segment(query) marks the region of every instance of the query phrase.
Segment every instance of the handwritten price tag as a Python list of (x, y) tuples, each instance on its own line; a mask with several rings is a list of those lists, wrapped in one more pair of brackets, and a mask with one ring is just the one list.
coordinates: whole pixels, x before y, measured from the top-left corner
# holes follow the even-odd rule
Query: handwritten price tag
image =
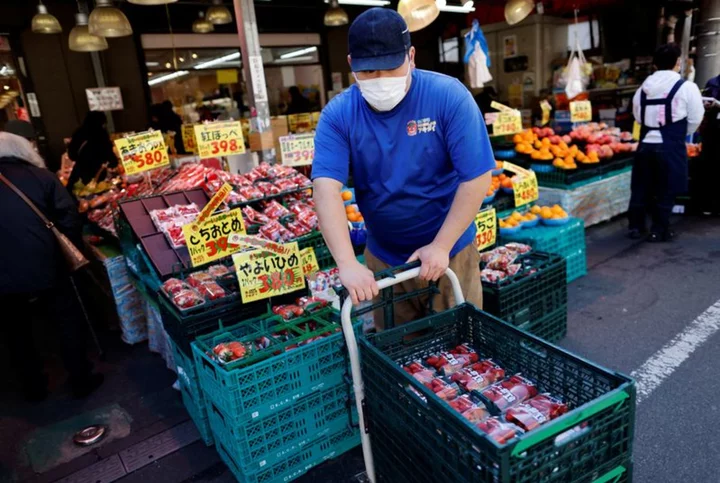
[(242, 127), (240, 121), (224, 121), (205, 124), (195, 125), (194, 127), (197, 146), (197, 152), (200, 158), (204, 159), (245, 153), (245, 146)]
[(191, 263), (193, 267), (199, 266), (228, 256), (239, 251), (242, 246), (229, 242), (229, 235), (237, 233), (245, 234), (245, 227), (241, 209), (235, 209), (208, 218), (198, 225), (193, 223), (183, 226), (183, 234), (189, 251)]
[(571, 122), (575, 123), (578, 122), (588, 122), (592, 121), (592, 107), (591, 102), (586, 100), (587, 101), (576, 101), (570, 102)]
[(260, 300), (292, 292), (306, 287), (297, 241), (283, 245), (282, 253), (277, 253), (261, 249), (234, 254), (233, 259), (239, 283), (241, 296), (244, 303)]
[(281, 151), (282, 164), (290, 166), (302, 166), (312, 164), (314, 157), (314, 134), (302, 134), (298, 135), (281, 136), (279, 139)]
[(192, 124), (183, 124), (181, 128), (181, 132), (184, 150), (189, 153), (196, 153), (196, 147), (194, 127)]
[(522, 122), (522, 117), (520, 111), (503, 111), (497, 114), (499, 115), (493, 124), (493, 135), (496, 136), (514, 134), (523, 131)]
[(116, 139), (114, 143), (120, 155), (122, 164), (127, 175), (131, 175), (169, 165), (170, 163), (166, 145), (161, 131), (154, 131), (152, 132), (145, 132), (138, 134)]
[(525, 205), (537, 200), (539, 197), (539, 192), (537, 180), (535, 173), (530, 170), (527, 174), (514, 177), (513, 180), (513, 186), (515, 202), (515, 206), (518, 207)]
[(313, 247), (307, 247), (300, 252), (301, 264), (304, 275), (307, 276), (317, 272), (320, 270)]
[(224, 183), (223, 185), (215, 194), (203, 208), (193, 224), (201, 224), (215, 212), (225, 200), (232, 190), (232, 186), (228, 183)]
[(496, 210), (493, 208), (481, 211), (477, 214), (475, 219), (476, 231), (476, 243), (478, 251), (481, 251), (494, 245), (496, 241), (497, 223), (497, 219)]

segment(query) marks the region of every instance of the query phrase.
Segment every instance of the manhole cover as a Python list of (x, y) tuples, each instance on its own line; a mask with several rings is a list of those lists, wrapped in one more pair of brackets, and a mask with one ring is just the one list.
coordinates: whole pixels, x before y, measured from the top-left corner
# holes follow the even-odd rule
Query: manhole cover
[(74, 443), (80, 446), (89, 446), (94, 444), (102, 440), (106, 433), (107, 429), (104, 425), (94, 425), (83, 429), (75, 434), (73, 438)]

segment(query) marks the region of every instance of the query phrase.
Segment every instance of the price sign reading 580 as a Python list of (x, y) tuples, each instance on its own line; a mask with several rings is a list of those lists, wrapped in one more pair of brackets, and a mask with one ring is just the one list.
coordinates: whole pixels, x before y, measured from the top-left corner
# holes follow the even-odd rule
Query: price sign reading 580
[(114, 142), (120, 155), (121, 161), (127, 175), (131, 175), (143, 172), (149, 170), (169, 165), (169, 159), (166, 146), (161, 131), (152, 131), (117, 139)]
[(245, 153), (245, 147), (241, 123), (238, 121), (224, 121), (198, 125), (194, 127), (198, 154), (201, 159), (213, 158), (218, 157)]

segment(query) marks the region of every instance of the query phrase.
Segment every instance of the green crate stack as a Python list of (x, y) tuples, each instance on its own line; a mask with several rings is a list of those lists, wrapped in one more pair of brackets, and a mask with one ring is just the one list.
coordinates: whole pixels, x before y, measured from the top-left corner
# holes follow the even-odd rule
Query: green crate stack
[(182, 396), (183, 402), (190, 416), (200, 433), (206, 445), (211, 446), (214, 441), (209, 422), (206, 398), (200, 386), (195, 366), (195, 362), (192, 358), (188, 358), (175, 344), (170, 341), (176, 366), (176, 370)]
[[(336, 456), (359, 444), (359, 432), (356, 426), (354, 398), (347, 382), (348, 366), (344, 349), (343, 336), (339, 329), (337, 312), (329, 308), (288, 322), (277, 316), (248, 321), (199, 337), (192, 345), (201, 387), (207, 396), (209, 420), (219, 454), (240, 482), (287, 481), (299, 477), (311, 467)], [(244, 344), (253, 344), (262, 339), (268, 346), (263, 349), (254, 348), (242, 360), (221, 364), (209, 355), (217, 343), (238, 341)], [(272, 335), (280, 333), (295, 334), (293, 338), (281, 340)]]
[(238, 481), (244, 483), (263, 483), (288, 482), (298, 478), (314, 467), (339, 456), (352, 449), (360, 444), (360, 436), (357, 430), (347, 428), (338, 432), (324, 436), (308, 444), (296, 452), (285, 457), (276, 464), (251, 473), (244, 472), (238, 465), (225, 445), (225, 441), (218, 440), (216, 446), (219, 456), (228, 467)]
[(566, 260), (558, 255), (540, 252), (532, 252), (523, 256), (531, 260), (535, 273), (510, 279), (498, 284), (483, 283), (483, 310), (503, 320), (530, 332), (551, 342), (556, 342), (565, 336), (567, 323), (567, 289)]
[[(366, 417), (375, 457), (377, 481), (418, 483), (444, 481), (475, 483), (544, 482), (568, 483), (587, 482), (630, 481), (635, 420), (636, 388), (632, 379), (601, 367), (502, 321), (467, 304), (359, 340), (367, 406)], [(492, 358), (510, 374), (519, 373), (536, 382), (540, 393), (548, 392), (561, 398), (571, 408), (567, 413), (503, 444), (498, 443), (480, 431), (426, 387), (403, 370), (402, 365), (454, 347), (462, 343), (469, 343), (482, 358)]]
[(567, 260), (567, 283), (571, 282), (587, 273), (586, 264), (586, 249), (584, 223), (582, 219), (572, 218), (563, 226), (548, 226), (540, 225), (534, 228), (524, 229), (516, 234), (499, 236), (498, 245), (514, 242), (526, 243), (538, 251), (558, 254)]
[(216, 439), (222, 441), (226, 450), (240, 470), (244, 473), (254, 473), (269, 465), (274, 465), (320, 438), (342, 431), (350, 426), (351, 420), (356, 423), (357, 417), (352, 415), (350, 403), (352, 394), (347, 384), (339, 384), (325, 391), (318, 392), (297, 400), (268, 416), (236, 424), (212, 403), (209, 404), (208, 413), (211, 427)]

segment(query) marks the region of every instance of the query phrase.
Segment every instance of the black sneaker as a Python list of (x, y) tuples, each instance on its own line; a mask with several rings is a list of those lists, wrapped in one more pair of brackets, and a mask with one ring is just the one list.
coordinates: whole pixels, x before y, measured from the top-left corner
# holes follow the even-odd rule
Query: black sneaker
[(647, 236), (647, 232), (642, 230), (635, 229), (631, 229), (628, 233), (627, 237), (633, 240), (639, 240)]
[(87, 397), (100, 387), (104, 381), (104, 376), (101, 374), (93, 374), (80, 381), (72, 381), (71, 386), (73, 397), (77, 399), (83, 399)]
[(651, 243), (662, 243), (669, 242), (673, 241), (676, 235), (673, 231), (669, 231), (665, 233), (659, 233), (653, 232), (647, 237), (647, 241)]

